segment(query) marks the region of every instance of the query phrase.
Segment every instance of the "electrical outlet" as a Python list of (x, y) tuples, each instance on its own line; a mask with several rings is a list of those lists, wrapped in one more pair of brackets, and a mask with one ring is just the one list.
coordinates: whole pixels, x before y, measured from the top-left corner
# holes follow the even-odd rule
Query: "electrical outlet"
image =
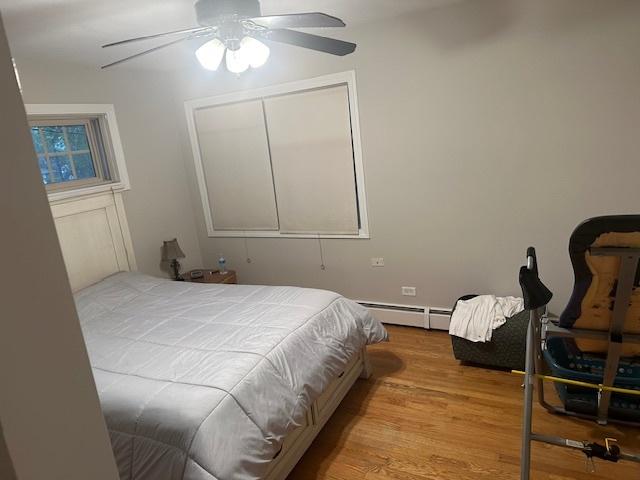
[(384, 258), (380, 257), (375, 257), (377, 258), (371, 258), (371, 266), (374, 267), (384, 267)]
[(405, 296), (416, 296), (416, 287), (409, 287), (403, 286), (401, 289), (402, 295)]

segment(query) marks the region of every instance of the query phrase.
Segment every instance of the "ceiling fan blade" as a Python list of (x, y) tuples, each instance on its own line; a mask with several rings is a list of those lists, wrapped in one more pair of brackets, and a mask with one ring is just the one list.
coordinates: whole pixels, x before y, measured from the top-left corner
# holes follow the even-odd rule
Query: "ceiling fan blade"
[(262, 37), (264, 39), (292, 45), (314, 50), (339, 56), (347, 55), (354, 52), (356, 48), (356, 44), (335, 39), (286, 29), (277, 29), (266, 32)]
[(106, 48), (129, 43), (148, 40), (161, 37), (168, 36), (184, 34), (193, 34), (202, 33), (213, 28), (209, 27), (197, 27), (193, 28), (173, 31), (150, 35), (128, 39), (107, 44), (103, 45), (102, 48)]
[(248, 19), (258, 24), (272, 29), (283, 28), (306, 28), (339, 27), (344, 27), (345, 23), (340, 19), (323, 13), (314, 12), (312, 13), (286, 14), (282, 15), (274, 15), (257, 17)]
[(116, 61), (108, 64), (101, 67), (101, 69), (105, 69), (139, 57), (170, 46), (193, 38), (192, 34), (191, 36), (186, 37), (171, 41), (141, 52), (135, 54)]

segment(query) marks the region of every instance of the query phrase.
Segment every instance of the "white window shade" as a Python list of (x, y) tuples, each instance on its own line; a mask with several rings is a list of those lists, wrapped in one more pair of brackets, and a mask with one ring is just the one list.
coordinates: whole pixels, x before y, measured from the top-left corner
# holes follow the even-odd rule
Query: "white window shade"
[(278, 219), (262, 102), (258, 100), (243, 102), (197, 109), (194, 116), (201, 158), (213, 224), (215, 230), (258, 230), (262, 231), (279, 230)]
[(217, 96), (185, 101), (185, 112), (207, 232), (210, 237), (295, 238), (369, 238), (368, 216), (355, 73), (350, 71), (250, 90), (243, 90)]
[(340, 235), (357, 235), (359, 231), (358, 209), (350, 117), (348, 88), (345, 84), (330, 87), (273, 97), (264, 99), (274, 181), (277, 199), (281, 233), (310, 233)]

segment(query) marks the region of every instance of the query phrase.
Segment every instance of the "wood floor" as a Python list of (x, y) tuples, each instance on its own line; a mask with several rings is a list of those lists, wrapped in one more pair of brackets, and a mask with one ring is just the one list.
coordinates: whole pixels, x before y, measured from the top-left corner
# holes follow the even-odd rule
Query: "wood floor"
[[(369, 348), (374, 374), (369, 380), (359, 380), (289, 477), (290, 480), (321, 479), (413, 480), (426, 479), (441, 480), (518, 479), (522, 398), (521, 379), (507, 372), (460, 365), (452, 356), (449, 336), (443, 332), (432, 332), (406, 327), (388, 327), (392, 341)], [(533, 451), (532, 478), (553, 480), (572, 479), (640, 479), (640, 465), (631, 463), (596, 463), (597, 473), (587, 473), (584, 455), (558, 447), (536, 444)], [(624, 449), (640, 451), (640, 430), (613, 426), (602, 428), (593, 423), (552, 415), (536, 405), (533, 430), (584, 440), (602, 440), (605, 435), (617, 438)]]

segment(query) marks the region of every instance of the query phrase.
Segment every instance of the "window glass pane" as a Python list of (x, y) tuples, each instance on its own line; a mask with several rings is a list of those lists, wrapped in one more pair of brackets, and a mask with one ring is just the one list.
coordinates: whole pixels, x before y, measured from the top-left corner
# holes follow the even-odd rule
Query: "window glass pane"
[(278, 230), (278, 216), (269, 155), (268, 140), (265, 128), (262, 104), (260, 100), (211, 107), (197, 110), (195, 117), (203, 167), (207, 184), (213, 224), (216, 230)]
[(52, 168), (52, 176), (53, 178), (52, 182), (62, 182), (66, 181), (75, 180), (76, 178), (73, 174), (73, 170), (71, 164), (70, 158), (66, 155), (62, 155), (58, 156), (54, 156), (50, 157)]
[(89, 147), (86, 129), (85, 125), (77, 125), (73, 126), (66, 127), (67, 132), (67, 136), (70, 144), (71, 150), (76, 151), (85, 150), (89, 150)]
[(308, 233), (358, 235), (358, 209), (348, 91), (346, 84), (333, 87), (288, 94), (265, 99), (264, 104), (269, 133), (271, 157), (281, 233)]
[(31, 130), (32, 139), (36, 153), (41, 154), (39, 153), (44, 153), (40, 134), (39, 129), (38, 127), (32, 127)]
[(44, 127), (40, 127), (44, 135), (46, 142), (46, 147), (49, 152), (64, 152), (67, 148), (64, 137), (63, 127), (59, 126), (46, 126)]
[(75, 166), (77, 178), (80, 179), (92, 178), (96, 176), (93, 161), (89, 153), (84, 153), (80, 154), (74, 154), (73, 159)]
[(38, 155), (38, 162), (43, 182), (45, 185), (51, 183), (51, 181), (47, 163), (46, 158), (44, 155)]
[(59, 191), (82, 188), (88, 183), (77, 184), (76, 181), (97, 179), (108, 183), (112, 179), (109, 173), (110, 164), (109, 151), (103, 144), (104, 140), (100, 132), (100, 119), (82, 116), (78, 116), (71, 120), (67, 117), (63, 118), (30, 118), (31, 124), (30, 128), (33, 143), (43, 183), (52, 191)]

